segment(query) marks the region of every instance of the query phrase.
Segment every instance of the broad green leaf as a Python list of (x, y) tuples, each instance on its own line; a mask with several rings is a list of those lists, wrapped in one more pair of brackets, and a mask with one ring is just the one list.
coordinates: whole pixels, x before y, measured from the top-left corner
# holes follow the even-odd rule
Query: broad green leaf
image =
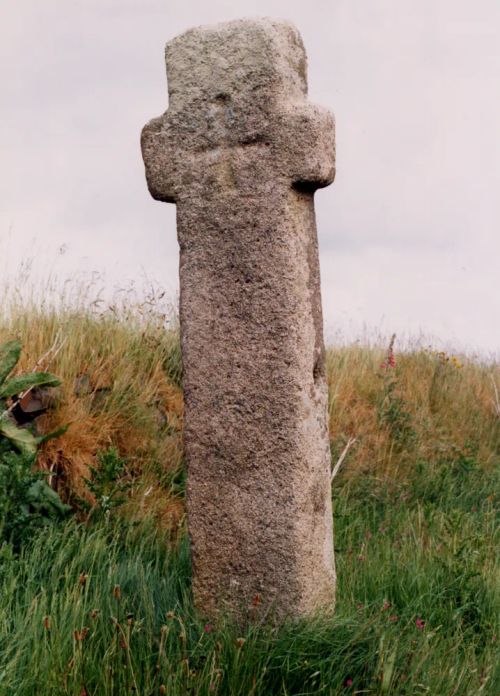
[(60, 428), (45, 435), (36, 437), (35, 440), (38, 445), (43, 443), (51, 439), (57, 438), (66, 433), (68, 429), (70, 424), (68, 424)]
[(62, 517), (68, 514), (72, 508), (62, 502), (58, 494), (44, 481), (39, 479), (31, 485), (27, 492), (27, 497), (30, 503), (37, 512), (47, 512), (50, 517), (58, 516)]
[(6, 378), (16, 365), (19, 359), (21, 351), (21, 343), (18, 339), (7, 342), (0, 347), (0, 385), (4, 382)]
[(32, 433), (29, 430), (20, 428), (8, 418), (4, 417), (0, 419), (0, 434), (3, 434), (21, 453), (29, 455), (36, 455), (37, 445), (36, 440)]
[(4, 382), (0, 387), (0, 397), (8, 397), (19, 394), (32, 387), (41, 386), (55, 387), (60, 385), (60, 381), (53, 375), (49, 373), (37, 372), (29, 374), (15, 377)]

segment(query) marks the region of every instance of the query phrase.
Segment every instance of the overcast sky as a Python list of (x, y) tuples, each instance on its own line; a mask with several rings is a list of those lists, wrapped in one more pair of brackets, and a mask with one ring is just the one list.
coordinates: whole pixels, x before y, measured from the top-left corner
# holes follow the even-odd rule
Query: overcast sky
[(12, 272), (24, 258), (35, 257), (34, 274), (55, 273), (64, 278), (98, 270), (109, 287), (148, 277), (162, 284), (173, 298), (178, 290), (178, 260), (174, 206), (155, 202), (147, 192), (139, 144), (141, 125), (166, 110), (167, 96), (163, 49), (166, 41), (191, 26), (250, 16), (268, 16), (292, 20), (301, 31), (309, 56), (309, 98), (335, 111), (337, 126), (337, 177), (334, 185), (316, 194), (326, 336), (340, 333), (349, 339), (360, 337), (364, 330), (430, 335), (463, 349), (497, 352), (500, 346), (500, 137), (500, 0), (215, 0), (0, 0), (0, 274)]

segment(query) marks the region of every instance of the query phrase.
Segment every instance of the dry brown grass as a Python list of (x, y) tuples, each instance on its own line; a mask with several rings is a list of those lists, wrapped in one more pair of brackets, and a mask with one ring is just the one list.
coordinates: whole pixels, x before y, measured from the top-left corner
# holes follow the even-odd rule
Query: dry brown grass
[[(418, 460), (443, 459), (459, 451), (465, 454), (473, 451), (475, 460), (488, 467), (500, 453), (500, 420), (495, 411), (493, 382), (500, 383), (500, 363), (452, 355), (417, 346), (398, 352), (396, 341), (395, 367), (380, 367), (384, 363), (386, 347), (347, 346), (328, 349), (327, 369), (330, 392), (330, 432), (334, 456), (340, 452), (349, 437), (356, 437), (356, 444), (348, 455), (347, 470), (353, 475), (368, 473), (390, 477), (405, 476)], [(407, 430), (398, 441), (397, 435), (402, 423), (407, 423)], [(384, 420), (388, 403), (394, 408)], [(388, 395), (389, 384), (393, 385), (392, 393)]]

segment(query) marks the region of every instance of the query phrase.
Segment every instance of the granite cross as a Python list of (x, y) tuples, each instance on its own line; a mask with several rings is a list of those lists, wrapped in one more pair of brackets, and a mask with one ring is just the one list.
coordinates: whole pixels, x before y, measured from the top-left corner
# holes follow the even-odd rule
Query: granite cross
[(193, 566), (193, 592), (198, 609), (209, 618), (225, 612), (244, 620), (264, 614), (274, 621), (333, 608), (335, 591), (327, 401), (317, 239), (313, 195), (315, 190), (331, 183), (334, 177), (334, 123), (332, 114), (307, 102), (306, 54), (298, 31), (286, 21), (244, 20), (190, 30), (166, 44), (169, 108), (165, 114), (144, 126), (142, 148), (149, 190), (155, 199), (177, 204), (177, 227), (180, 250), (180, 317), (185, 407), (185, 451), (188, 471), (187, 507)]

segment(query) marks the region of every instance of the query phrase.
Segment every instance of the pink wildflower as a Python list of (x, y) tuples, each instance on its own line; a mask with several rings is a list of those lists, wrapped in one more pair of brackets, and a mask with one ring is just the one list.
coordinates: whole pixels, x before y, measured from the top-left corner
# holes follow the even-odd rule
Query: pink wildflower
[(416, 627), (420, 630), (423, 630), (425, 626), (425, 621), (424, 621), (420, 618), (418, 616), (415, 622)]

